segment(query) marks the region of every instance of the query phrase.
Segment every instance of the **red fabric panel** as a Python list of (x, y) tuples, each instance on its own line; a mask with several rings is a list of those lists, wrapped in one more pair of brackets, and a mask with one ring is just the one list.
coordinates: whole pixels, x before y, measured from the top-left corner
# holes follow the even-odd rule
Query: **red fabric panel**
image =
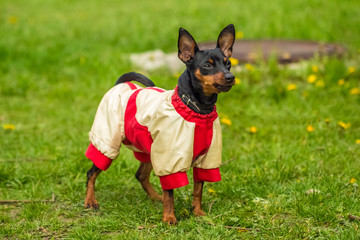
[(135, 90), (138, 89), (136, 85), (130, 82), (126, 82), (126, 84), (128, 84), (131, 90)]
[(141, 90), (142, 89), (139, 89), (134, 92), (130, 97), (126, 108), (125, 115), (124, 128), (126, 139), (134, 146), (139, 150), (147, 154), (150, 154), (151, 144), (152, 146), (153, 141), (147, 127), (145, 126), (140, 125), (135, 116), (137, 111), (136, 100), (137, 96)]
[(195, 160), (199, 155), (203, 155), (204, 154), (208, 151), (212, 141), (213, 133), (213, 122), (209, 122), (211, 123), (204, 125), (200, 124), (196, 124), (195, 126), (194, 139), (193, 156), (193, 160)]
[(95, 165), (97, 167), (102, 170), (107, 170), (111, 164), (112, 162), (112, 160), (103, 154), (91, 143), (90, 144), (85, 153), (85, 156), (91, 160)]
[(221, 181), (221, 177), (220, 173), (219, 168), (211, 169), (203, 169), (194, 167), (193, 170), (193, 176), (194, 182), (199, 182), (203, 181), (208, 182), (214, 182)]
[(176, 173), (164, 176), (160, 176), (160, 182), (163, 190), (169, 190), (179, 188), (188, 185), (189, 183), (186, 172), (178, 172)]
[(136, 159), (140, 161), (141, 162), (147, 163), (152, 161), (151, 160), (151, 159), (149, 154), (144, 153), (140, 152), (136, 152), (134, 151), (133, 153)]

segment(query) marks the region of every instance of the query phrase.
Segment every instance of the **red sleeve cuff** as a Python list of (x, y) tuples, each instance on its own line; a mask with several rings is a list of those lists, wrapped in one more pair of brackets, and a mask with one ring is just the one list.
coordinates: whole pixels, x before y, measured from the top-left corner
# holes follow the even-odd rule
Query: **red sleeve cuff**
[(209, 169), (203, 169), (194, 167), (193, 170), (193, 178), (195, 182), (203, 182), (201, 181), (210, 182), (216, 182), (221, 181), (221, 177), (220, 173), (219, 168)]
[(95, 165), (97, 167), (102, 170), (107, 170), (111, 164), (112, 162), (112, 160), (103, 154), (91, 143), (90, 144), (85, 153), (85, 156), (91, 160)]
[(188, 185), (189, 183), (186, 172), (178, 172), (176, 173), (164, 176), (160, 176), (160, 182), (163, 190), (169, 190), (179, 188)]

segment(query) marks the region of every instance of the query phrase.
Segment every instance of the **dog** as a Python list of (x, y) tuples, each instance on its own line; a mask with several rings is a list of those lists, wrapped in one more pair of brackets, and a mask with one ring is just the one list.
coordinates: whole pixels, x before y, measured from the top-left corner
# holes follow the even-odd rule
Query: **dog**
[[(174, 198), (173, 189), (185, 186), (189, 183), (186, 172), (192, 167), (194, 183), (192, 208), (195, 216), (201, 216), (205, 215), (201, 205), (203, 186), (204, 182), (216, 182), (221, 180), (219, 168), (221, 161), (222, 140), (220, 123), (215, 104), (219, 93), (228, 92), (235, 83), (235, 76), (230, 72), (231, 64), (230, 59), (235, 39), (235, 30), (234, 25), (230, 24), (222, 30), (218, 38), (216, 48), (207, 50), (200, 50), (192, 35), (183, 28), (179, 28), (178, 47), (178, 58), (186, 64), (186, 69), (179, 78), (177, 87), (173, 90), (166, 91), (156, 87), (154, 83), (142, 74), (132, 72), (122, 75), (117, 81), (114, 87), (107, 92), (99, 104), (91, 130), (89, 134), (90, 144), (84, 155), (94, 163), (87, 173), (87, 186), (85, 204), (85, 208), (98, 209), (99, 205), (95, 197), (95, 180), (102, 171), (107, 169), (119, 154), (120, 145), (122, 144), (133, 150), (135, 158), (141, 162), (135, 176), (151, 199), (163, 201), (163, 211), (162, 220), (168, 224), (177, 224), (174, 209)], [(150, 184), (149, 177), (152, 170), (159, 176), (163, 194), (159, 195)], [(141, 83), (144, 87), (132, 82)]]

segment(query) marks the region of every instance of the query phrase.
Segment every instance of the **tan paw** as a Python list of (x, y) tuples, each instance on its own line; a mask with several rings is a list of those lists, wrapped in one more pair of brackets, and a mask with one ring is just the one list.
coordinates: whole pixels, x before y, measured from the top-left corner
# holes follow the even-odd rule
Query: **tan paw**
[(194, 208), (193, 212), (196, 217), (199, 217), (207, 215), (205, 213), (205, 212), (198, 208)]
[(165, 215), (164, 213), (162, 221), (166, 223), (169, 225), (176, 225), (177, 223), (176, 217), (173, 215)]
[(84, 203), (85, 208), (88, 208), (96, 210), (99, 209), (99, 205), (97, 201), (94, 199), (90, 199), (86, 198), (85, 201), (85, 205)]

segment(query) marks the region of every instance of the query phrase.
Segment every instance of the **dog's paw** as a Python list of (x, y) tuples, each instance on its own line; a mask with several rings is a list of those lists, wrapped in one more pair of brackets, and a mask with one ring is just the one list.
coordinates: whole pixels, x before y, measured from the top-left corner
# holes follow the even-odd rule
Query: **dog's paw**
[(200, 209), (196, 208), (194, 208), (193, 212), (195, 216), (195, 217), (199, 217), (207, 215), (206, 214), (206, 213)]
[(95, 200), (93, 200), (85, 199), (85, 205), (84, 203), (85, 208), (93, 209), (95, 210), (99, 209), (99, 205), (97, 201)]
[(163, 222), (167, 223), (169, 225), (176, 225), (177, 223), (176, 217), (173, 215), (163, 215)]

